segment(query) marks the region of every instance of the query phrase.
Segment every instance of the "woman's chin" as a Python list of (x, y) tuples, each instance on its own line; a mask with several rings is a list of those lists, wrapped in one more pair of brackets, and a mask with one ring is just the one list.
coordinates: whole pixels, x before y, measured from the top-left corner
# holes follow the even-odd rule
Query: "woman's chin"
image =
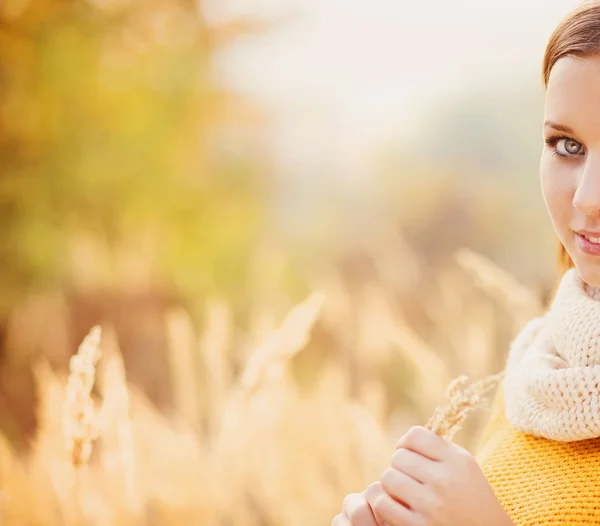
[(600, 257), (596, 258), (593, 258), (597, 261), (574, 261), (575, 265), (577, 268), (584, 282), (591, 286), (591, 287), (600, 288)]

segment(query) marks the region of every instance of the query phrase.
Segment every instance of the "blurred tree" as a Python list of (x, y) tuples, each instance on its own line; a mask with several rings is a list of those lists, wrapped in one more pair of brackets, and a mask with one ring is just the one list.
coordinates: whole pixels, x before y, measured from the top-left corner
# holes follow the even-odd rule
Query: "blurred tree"
[(207, 27), (197, 2), (186, 0), (123, 1), (119, 0), (10, 0), (2, 6), (0, 42), (0, 218), (4, 240), (0, 245), (0, 281), (3, 313), (26, 291), (54, 284), (77, 290), (137, 290), (158, 284), (189, 295), (217, 287), (235, 291), (243, 277), (245, 259), (257, 237), (264, 184), (255, 148), (239, 149), (246, 142), (259, 140), (266, 123), (264, 115), (250, 104), (220, 88), (212, 77), (211, 58), (216, 50), (241, 34), (263, 27), (241, 20), (222, 27)]
[[(201, 300), (208, 293), (225, 293), (235, 304), (253, 278), (249, 260), (260, 235), (267, 185), (263, 148), (269, 124), (265, 114), (253, 104), (224, 89), (213, 77), (214, 54), (238, 37), (267, 29), (269, 23), (235, 19), (217, 27), (207, 24), (198, 0), (1, 0), (0, 5), (0, 263), (0, 335), (0, 426), (15, 439), (18, 428), (32, 431), (33, 390), (30, 364), (40, 352), (61, 364), (93, 323), (106, 320), (116, 325), (133, 382), (141, 383), (160, 406), (170, 401), (165, 361), (164, 311), (169, 301)], [(66, 307), (54, 313), (49, 305), (59, 304), (66, 297)], [(49, 292), (49, 300), (34, 295)]]

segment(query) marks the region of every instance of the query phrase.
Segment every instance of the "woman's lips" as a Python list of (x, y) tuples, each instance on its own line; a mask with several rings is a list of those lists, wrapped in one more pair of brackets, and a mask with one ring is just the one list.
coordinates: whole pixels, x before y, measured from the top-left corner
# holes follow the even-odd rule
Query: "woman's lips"
[(600, 242), (599, 242), (597, 243), (587, 238), (592, 236), (595, 240), (597, 239), (600, 241), (600, 234), (593, 235), (585, 233), (576, 233), (577, 238), (579, 247), (581, 251), (589, 255), (600, 256)]

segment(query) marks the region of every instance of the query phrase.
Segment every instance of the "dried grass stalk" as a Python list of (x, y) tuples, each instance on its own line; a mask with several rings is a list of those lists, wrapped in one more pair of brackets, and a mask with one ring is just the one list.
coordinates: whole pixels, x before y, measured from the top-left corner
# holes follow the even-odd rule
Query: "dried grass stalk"
[(435, 432), (447, 440), (451, 441), (455, 435), (461, 428), (469, 412), (487, 405), (487, 401), (484, 397), (497, 386), (504, 376), (504, 371), (494, 375), (487, 376), (466, 386), (468, 379), (466, 375), (462, 375), (451, 381), (447, 388), (446, 395), (449, 401), (447, 405), (438, 407), (427, 423), (425, 427)]
[(239, 382), (240, 389), (244, 396), (252, 396), (267, 380), (269, 376), (278, 376), (290, 359), (307, 344), (312, 327), (320, 313), (326, 298), (324, 292), (318, 291), (312, 294), (302, 303), (298, 305), (288, 314), (278, 330), (273, 333), (250, 357), (241, 375)]
[(173, 398), (178, 417), (182, 419), (193, 430), (200, 430), (201, 411), (199, 401), (199, 392), (197, 374), (196, 357), (198, 349), (192, 321), (189, 315), (185, 310), (178, 308), (167, 313), (166, 320), (169, 368), (173, 390)]
[[(282, 324), (250, 357), (236, 384), (232, 387), (221, 419), (221, 424), (215, 440), (216, 450), (220, 450), (233, 438), (237, 437), (237, 426), (247, 427), (243, 420), (249, 418), (248, 408), (261, 394), (263, 402), (270, 396), (276, 403), (285, 403), (280, 393), (289, 391), (289, 380), (286, 375), (286, 368), (290, 361), (307, 343), (313, 326), (325, 301), (325, 294), (319, 291), (312, 294), (303, 302), (289, 312)], [(274, 407), (270, 406), (269, 412), (274, 415)]]
[(96, 365), (101, 355), (100, 346), (101, 328), (95, 325), (84, 339), (77, 352), (70, 360), (70, 372), (67, 384), (66, 398), (63, 409), (63, 431), (67, 449), (72, 465), (76, 470), (88, 462), (92, 450), (92, 444), (98, 433), (98, 421), (91, 395), (95, 379)]
[(507, 312), (512, 314), (518, 325), (534, 316), (538, 315), (543, 310), (543, 306), (534, 293), (522, 284), (509, 273), (486, 257), (468, 248), (461, 248), (455, 252), (455, 258), (459, 265), (473, 277), (477, 286), (492, 297), (496, 299), (505, 307)]
[(111, 329), (103, 338), (103, 369), (98, 371), (98, 382), (103, 399), (103, 403), (98, 417), (102, 442), (102, 450), (101, 459), (102, 466), (113, 482), (127, 510), (137, 513), (141, 512), (142, 502), (137, 477), (137, 452), (135, 448), (133, 424), (130, 414), (130, 395), (127, 384), (125, 367), (115, 331)]
[(199, 346), (205, 369), (208, 373), (205, 378), (205, 396), (210, 402), (206, 408), (206, 415), (209, 435), (211, 439), (216, 436), (226, 404), (228, 394), (231, 388), (234, 372), (231, 366), (229, 354), (230, 343), (233, 339), (233, 326), (231, 310), (227, 303), (221, 300), (214, 299), (207, 302), (205, 327), (200, 342)]

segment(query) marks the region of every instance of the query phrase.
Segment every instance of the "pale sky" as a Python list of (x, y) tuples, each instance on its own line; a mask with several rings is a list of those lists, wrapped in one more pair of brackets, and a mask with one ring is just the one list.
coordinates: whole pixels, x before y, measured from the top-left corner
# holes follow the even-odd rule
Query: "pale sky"
[(205, 9), (207, 16), (216, 20), (239, 14), (291, 17), (266, 35), (243, 40), (222, 55), (218, 65), (219, 75), (231, 86), (261, 101), (280, 120), (282, 148), (292, 148), (291, 156), (301, 157), (304, 149), (323, 148), (321, 143), (334, 137), (338, 148), (349, 149), (359, 144), (365, 146), (410, 126), (427, 101), (474, 84), (496, 81), (510, 83), (512, 77), (539, 82), (543, 49), (552, 30), (563, 16), (579, 2), (575, 0), (422, 0), (210, 0)]

